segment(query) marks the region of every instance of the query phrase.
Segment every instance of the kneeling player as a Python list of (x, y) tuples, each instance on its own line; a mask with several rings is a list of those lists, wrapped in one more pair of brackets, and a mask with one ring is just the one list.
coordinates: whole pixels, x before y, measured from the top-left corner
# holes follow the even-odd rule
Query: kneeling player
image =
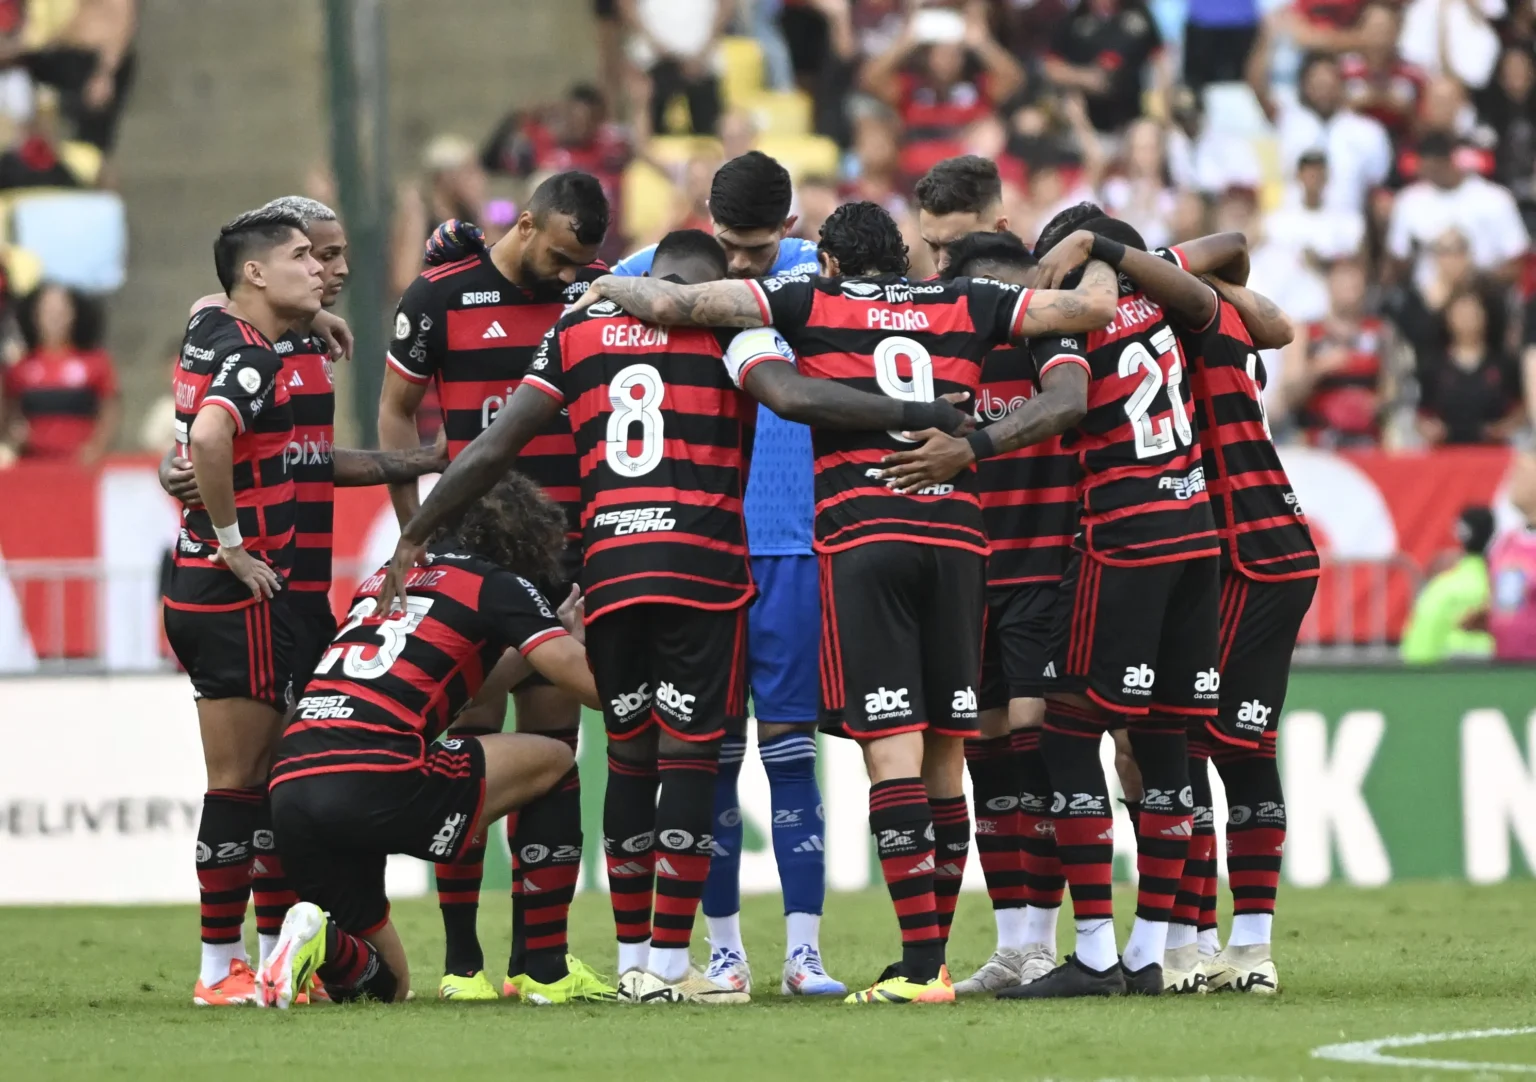
[(383, 609), (376, 595), (383, 571), (362, 582), (347, 620), (322, 660), (278, 748), (271, 784), (274, 825), (293, 887), (303, 901), (289, 911), (276, 947), (258, 973), (259, 1003), (285, 1009), (315, 973), (333, 998), (404, 999), (410, 983), (405, 953), (390, 920), (383, 879), (388, 854), (403, 853), (430, 861), (453, 861), (483, 826), (574, 779), (573, 756), (562, 742), (530, 734), (493, 734), (435, 743), (506, 649), (516, 648), (534, 669), (587, 704), (596, 706), (596, 691), (581, 643), (579, 605), (568, 602), (559, 615), (528, 579), (554, 574), (564, 541), (564, 515), (530, 480), (513, 473), (454, 523), (433, 535), (424, 566), (412, 570), (404, 585), (409, 592), (404, 612)]

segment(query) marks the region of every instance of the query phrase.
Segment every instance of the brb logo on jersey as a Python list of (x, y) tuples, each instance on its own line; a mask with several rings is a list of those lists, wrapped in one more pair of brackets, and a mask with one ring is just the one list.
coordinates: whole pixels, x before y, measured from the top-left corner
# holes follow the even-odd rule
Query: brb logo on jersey
[(1129, 694), (1149, 694), (1155, 683), (1155, 670), (1144, 664), (1127, 667), (1124, 674), (1122, 685), (1122, 690)]
[(864, 701), (864, 712), (868, 721), (878, 721), (898, 717), (909, 717), (912, 713), (909, 698), (909, 690), (905, 687), (891, 690), (881, 686), (876, 691), (866, 694)]

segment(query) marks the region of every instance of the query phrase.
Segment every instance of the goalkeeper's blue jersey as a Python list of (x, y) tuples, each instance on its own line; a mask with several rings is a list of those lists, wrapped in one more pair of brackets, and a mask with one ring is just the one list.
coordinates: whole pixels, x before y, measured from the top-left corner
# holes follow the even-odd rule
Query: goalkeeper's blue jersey
[[(767, 409), (759, 410), (744, 510), (750, 552), (754, 556), (812, 555), (814, 507), (813, 460), (809, 427), (782, 419)], [(774, 276), (785, 274), (819, 274), (815, 242), (797, 238), (785, 238), (780, 244), (778, 257), (770, 272)], [(654, 245), (629, 256), (612, 268), (616, 275), (637, 276), (649, 272), (654, 255)]]

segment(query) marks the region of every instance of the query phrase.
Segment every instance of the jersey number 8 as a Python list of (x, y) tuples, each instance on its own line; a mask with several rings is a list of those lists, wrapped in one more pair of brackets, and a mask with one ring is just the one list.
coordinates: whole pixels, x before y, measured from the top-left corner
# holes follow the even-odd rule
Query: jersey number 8
[[(921, 343), (903, 336), (894, 336), (883, 339), (872, 354), (876, 382), (882, 392), (889, 397), (903, 401), (930, 402), (934, 401), (933, 363), (930, 353)], [(905, 357), (911, 369), (911, 379), (904, 378), (899, 374), (898, 360)], [(916, 442), (895, 431), (889, 431), (892, 438), (904, 443)]]
[[(639, 477), (655, 469), (663, 457), (663, 416), (660, 409), (665, 389), (661, 375), (654, 366), (641, 363), (625, 367), (609, 383), (609, 397), (613, 410), (608, 419), (605, 441), (605, 460), (613, 471), (626, 477)], [(639, 425), (640, 450), (638, 456), (628, 453), (634, 425)]]
[[(1125, 403), (1126, 414), (1133, 427), (1135, 452), (1138, 459), (1158, 457), (1193, 442), (1193, 433), (1186, 405), (1180, 393), (1183, 376), (1183, 368), (1174, 331), (1166, 326), (1151, 336), (1150, 342), (1160, 355), (1172, 354), (1166, 378), (1158, 359), (1141, 342), (1132, 342), (1120, 354), (1117, 373), (1123, 378), (1129, 378), (1140, 368), (1145, 375)], [(1160, 418), (1155, 427), (1149, 415), (1159, 392), (1165, 385), (1172, 418)]]
[[(371, 657), (365, 656), (366, 644), (359, 643), (339, 644), (330, 647), (314, 670), (316, 675), (329, 674), (338, 660), (342, 660), (342, 672), (349, 679), (375, 679), (385, 674), (404, 650), (408, 635), (425, 619), (433, 604), (433, 598), (408, 597), (406, 611), (383, 621), (374, 629), (381, 642)], [(338, 632), (337, 638), (341, 638), (358, 627), (378, 610), (378, 600), (370, 597), (362, 600), (350, 611), (348, 620)]]

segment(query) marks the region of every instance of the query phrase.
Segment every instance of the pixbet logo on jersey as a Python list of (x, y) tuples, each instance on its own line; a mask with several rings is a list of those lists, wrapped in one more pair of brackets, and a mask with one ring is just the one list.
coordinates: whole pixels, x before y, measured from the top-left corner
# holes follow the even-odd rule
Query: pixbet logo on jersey
[(613, 528), (614, 536), (629, 535), (647, 532), (661, 532), (675, 530), (676, 520), (668, 516), (671, 505), (655, 506), (625, 509), (621, 511), (602, 512), (594, 517), (593, 525), (598, 528)]
[(1005, 397), (994, 394), (987, 388), (983, 388), (976, 402), (975, 416), (978, 420), (991, 421), (1001, 420), (1023, 406), (1028, 400), (1026, 396), (1020, 395)]
[(283, 461), (285, 470), (295, 465), (322, 465), (333, 460), (334, 447), (329, 438), (322, 435), (319, 440), (307, 438), (291, 441), (284, 450)]
[(909, 700), (909, 691), (906, 687), (890, 690), (881, 685), (876, 691), (866, 694), (864, 701), (864, 711), (868, 720), (877, 721), (900, 716), (910, 716), (912, 712)]
[(481, 414), (482, 429), (488, 428), (504, 406), (506, 401), (511, 397), (516, 388), (508, 385), (504, 395), (492, 395), (485, 398), (482, 403)]

